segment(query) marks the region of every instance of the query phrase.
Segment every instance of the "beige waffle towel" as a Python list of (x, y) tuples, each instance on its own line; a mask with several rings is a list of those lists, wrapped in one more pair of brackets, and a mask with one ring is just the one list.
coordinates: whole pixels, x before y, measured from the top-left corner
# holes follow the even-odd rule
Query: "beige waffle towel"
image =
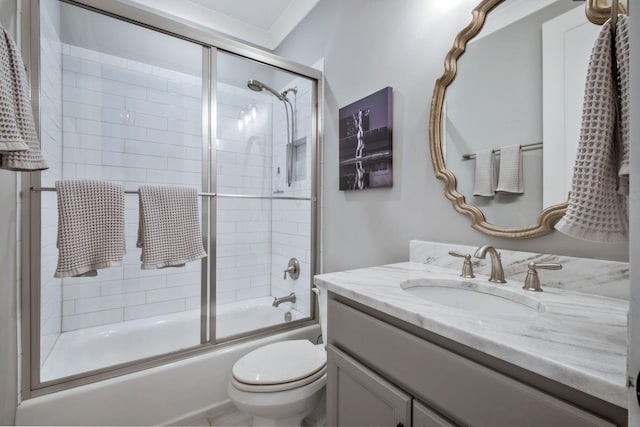
[[(617, 61), (612, 48), (610, 22), (604, 24), (595, 43), (591, 54), (585, 89), (582, 124), (568, 208), (564, 217), (556, 224), (555, 228), (568, 235), (582, 239), (605, 242), (625, 241), (628, 237), (628, 214), (626, 193), (628, 186), (618, 174), (628, 177), (628, 129), (629, 123), (628, 70), (629, 64), (627, 22), (626, 16), (619, 16), (616, 39)], [(625, 92), (618, 97), (617, 85)], [(625, 119), (618, 120), (617, 115), (618, 110)]]
[(511, 146), (505, 146), (500, 148), (500, 162), (498, 184), (496, 191), (509, 193), (522, 194), (524, 191), (522, 153), (521, 145), (513, 145)]
[(125, 252), (124, 219), (124, 189), (123, 184), (90, 180), (62, 180), (55, 183), (57, 194), (59, 219), (57, 244), (59, 252), (58, 264), (54, 277), (62, 277), (96, 275), (96, 270), (121, 265)]
[(48, 169), (47, 165), (41, 154), (39, 141), (35, 129), (29, 94), (29, 86), (21, 56), (15, 44), (6, 30), (0, 26), (0, 168), (4, 169), (26, 171)]
[(619, 15), (616, 27), (615, 50), (617, 66), (617, 83), (619, 107), (619, 134), (620, 132), (619, 148), (618, 193), (625, 196), (629, 195), (629, 148), (630, 110), (629, 87), (630, 58), (629, 45), (629, 19), (627, 15)]
[(143, 269), (150, 269), (181, 266), (188, 262), (197, 260), (207, 256), (203, 249), (200, 222), (198, 212), (198, 196), (196, 188), (171, 186), (156, 186), (144, 185), (139, 188), (140, 215), (137, 246), (142, 248), (141, 260)]
[(474, 187), (473, 196), (493, 197), (495, 194), (496, 180), (495, 154), (491, 148), (487, 150), (481, 150), (476, 153)]

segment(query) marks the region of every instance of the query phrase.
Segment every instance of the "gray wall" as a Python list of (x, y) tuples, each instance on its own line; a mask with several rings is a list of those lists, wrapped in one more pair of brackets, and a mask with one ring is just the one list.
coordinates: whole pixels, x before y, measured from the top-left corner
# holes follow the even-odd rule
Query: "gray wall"
[[(326, 87), (323, 159), (324, 187), (324, 272), (408, 260), (409, 239), (417, 239), (473, 245), (490, 243), (499, 248), (584, 257), (620, 260), (628, 260), (628, 244), (615, 245), (588, 243), (569, 238), (557, 232), (537, 239), (520, 241), (488, 237), (471, 229), (467, 217), (457, 213), (443, 195), (443, 184), (434, 177), (428, 147), (428, 131), (429, 109), (435, 80), (443, 73), (445, 55), (452, 46), (455, 35), (470, 22), (474, 1), (444, 2), (417, 0), (322, 0), (278, 48), (275, 53), (311, 65), (324, 56)], [(338, 184), (338, 109), (385, 86), (394, 88), (394, 122), (393, 127), (394, 185), (393, 189), (373, 189), (356, 192), (339, 192)]]
[[(17, 310), (16, 295), (16, 224), (17, 210), (16, 195), (16, 173), (0, 169), (0, 425), (13, 425), (15, 420), (15, 412), (17, 404), (17, 335), (16, 314)], [(15, 39), (16, 29), (16, 0), (0, 0), (0, 23)]]

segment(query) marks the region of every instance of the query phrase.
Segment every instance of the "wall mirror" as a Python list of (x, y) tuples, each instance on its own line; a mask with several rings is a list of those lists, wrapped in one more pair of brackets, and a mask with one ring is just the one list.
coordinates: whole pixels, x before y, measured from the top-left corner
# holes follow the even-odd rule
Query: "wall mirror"
[[(445, 183), (444, 193), (458, 212), (468, 215), (474, 229), (493, 236), (519, 239), (537, 237), (553, 231), (553, 226), (565, 211), (579, 135), (584, 85), (591, 48), (601, 27), (590, 22), (585, 15), (585, 3), (572, 0), (484, 0), (473, 10), (471, 23), (458, 34), (445, 60), (445, 73), (436, 83), (431, 106), (430, 125), (430, 148), (435, 175)], [(515, 145), (522, 146), (523, 193), (496, 192), (492, 197), (474, 196), (476, 152)], [(496, 151), (496, 176), (501, 162), (500, 152)]]

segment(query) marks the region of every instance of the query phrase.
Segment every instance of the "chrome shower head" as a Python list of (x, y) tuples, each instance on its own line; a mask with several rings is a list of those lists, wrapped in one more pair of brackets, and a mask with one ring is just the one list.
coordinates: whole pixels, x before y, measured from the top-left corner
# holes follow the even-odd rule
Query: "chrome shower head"
[(254, 91), (259, 92), (263, 90), (266, 90), (275, 96), (280, 100), (282, 101), (286, 98), (285, 97), (284, 95), (279, 93), (275, 90), (267, 85), (257, 80), (249, 80), (247, 83), (248, 88)]

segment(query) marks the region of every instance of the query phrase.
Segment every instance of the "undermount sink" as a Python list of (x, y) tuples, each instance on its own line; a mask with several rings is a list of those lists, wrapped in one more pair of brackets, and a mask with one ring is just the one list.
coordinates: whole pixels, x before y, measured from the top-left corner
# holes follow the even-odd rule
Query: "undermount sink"
[(493, 315), (497, 314), (521, 316), (532, 315), (545, 311), (544, 305), (534, 298), (526, 294), (506, 289), (500, 285), (486, 284), (475, 281), (458, 279), (424, 278), (405, 281), (400, 285), (403, 290), (417, 297), (433, 303), (471, 312)]

